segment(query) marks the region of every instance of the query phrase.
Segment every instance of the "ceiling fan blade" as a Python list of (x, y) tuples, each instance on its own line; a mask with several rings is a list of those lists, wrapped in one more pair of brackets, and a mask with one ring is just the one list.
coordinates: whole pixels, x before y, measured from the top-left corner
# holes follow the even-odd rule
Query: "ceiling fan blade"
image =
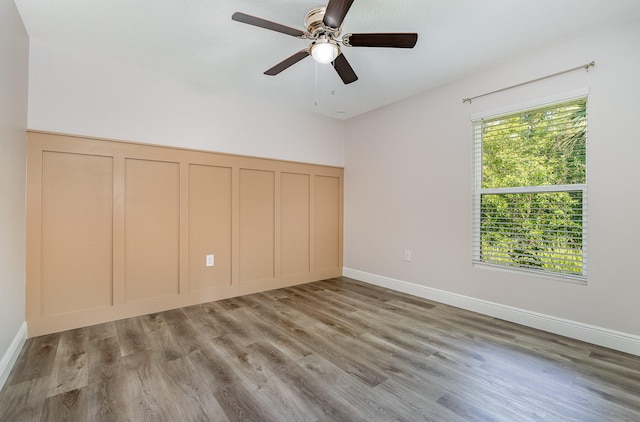
[(251, 25), (267, 29), (289, 35), (296, 37), (302, 37), (306, 34), (303, 31), (283, 25), (277, 23), (253, 16), (245, 14), (240, 12), (237, 12), (232, 15), (232, 20)]
[(343, 38), (344, 45), (358, 47), (379, 47), (402, 48), (412, 48), (416, 45), (418, 37), (418, 33), (363, 33), (359, 34), (346, 34)]
[(286, 59), (264, 72), (265, 75), (275, 76), (291, 66), (295, 64), (308, 56), (309, 56), (309, 50), (305, 49), (298, 52)]
[(331, 28), (339, 28), (342, 24), (345, 17), (354, 0), (329, 0), (325, 13), (323, 20), (324, 25)]
[(345, 84), (349, 84), (358, 80), (357, 76), (344, 55), (340, 54), (333, 63), (333, 65), (338, 74)]

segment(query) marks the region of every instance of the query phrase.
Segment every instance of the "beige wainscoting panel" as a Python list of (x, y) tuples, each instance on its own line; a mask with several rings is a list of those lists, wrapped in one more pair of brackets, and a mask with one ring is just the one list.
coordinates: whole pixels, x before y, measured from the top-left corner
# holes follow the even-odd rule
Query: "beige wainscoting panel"
[(275, 172), (262, 170), (248, 169), (240, 169), (239, 178), (240, 185), (239, 190), (239, 223), (240, 227), (239, 242), (240, 253), (239, 258), (239, 276), (240, 282), (271, 280), (275, 277)]
[[(343, 168), (333, 167), (41, 132), (30, 131), (28, 147), (27, 224), (27, 320), (30, 337), (200, 303), (339, 276), (342, 270), (342, 226)], [(214, 255), (214, 267), (206, 267), (206, 255)]]
[(309, 272), (310, 268), (310, 175), (289, 173), (281, 173), (280, 205), (281, 249), (281, 275), (292, 275)]
[(41, 296), (42, 314), (48, 316), (112, 305), (112, 208), (113, 161), (111, 157), (44, 151), (42, 157), (42, 265)]
[(316, 268), (321, 269), (331, 269), (341, 267), (341, 237), (342, 233), (341, 220), (342, 204), (341, 179), (338, 177), (332, 177), (316, 175), (315, 180), (315, 257)]
[(125, 164), (125, 298), (127, 302), (179, 294), (179, 244), (180, 194), (179, 163), (136, 159), (126, 159)]
[[(193, 292), (224, 286), (229, 286), (231, 282), (232, 196), (232, 169), (228, 167), (198, 165), (190, 164), (189, 170), (189, 289)], [(206, 267), (206, 255), (213, 255), (213, 266)]]

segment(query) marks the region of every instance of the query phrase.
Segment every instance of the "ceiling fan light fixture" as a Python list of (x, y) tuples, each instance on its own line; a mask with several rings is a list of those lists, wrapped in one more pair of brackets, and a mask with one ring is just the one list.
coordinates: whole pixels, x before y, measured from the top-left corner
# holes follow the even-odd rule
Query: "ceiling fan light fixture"
[(345, 84), (351, 84), (359, 79), (345, 56), (341, 52), (341, 44), (346, 47), (375, 47), (398, 48), (413, 48), (417, 41), (418, 33), (365, 33), (347, 34), (341, 37), (343, 22), (354, 0), (329, 0), (326, 7), (316, 7), (307, 13), (304, 21), (306, 30), (302, 31), (291, 27), (240, 12), (233, 13), (232, 20), (242, 23), (289, 35), (308, 42), (304, 48), (264, 72), (265, 75), (275, 76), (304, 59), (310, 56), (318, 63), (331, 65)]
[(311, 45), (310, 52), (312, 57), (319, 63), (323, 64), (327, 64), (332, 62), (339, 56), (340, 52), (339, 46), (336, 41), (324, 37), (320, 37)]

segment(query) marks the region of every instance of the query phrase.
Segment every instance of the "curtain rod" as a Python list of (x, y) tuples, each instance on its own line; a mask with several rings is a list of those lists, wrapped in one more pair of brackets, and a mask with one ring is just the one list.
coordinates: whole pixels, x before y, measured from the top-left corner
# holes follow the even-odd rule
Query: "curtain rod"
[(549, 75), (517, 84), (504, 88), (472, 97), (467, 98), (463, 99), (463, 103), (469, 102), (470, 103), (475, 99), (501, 92), (518, 87), (543, 80), (574, 71), (581, 69), (585, 69), (588, 73), (589, 68), (595, 66), (595, 61), (590, 61), (592, 62), (586, 64), (569, 69), (562, 71)]

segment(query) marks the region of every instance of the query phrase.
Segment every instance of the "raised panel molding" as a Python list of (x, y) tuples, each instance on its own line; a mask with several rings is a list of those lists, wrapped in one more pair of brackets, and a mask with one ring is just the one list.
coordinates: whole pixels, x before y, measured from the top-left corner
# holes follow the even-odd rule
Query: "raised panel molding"
[[(193, 292), (231, 285), (232, 225), (232, 169), (228, 167), (189, 164), (189, 290)], [(213, 255), (213, 266), (206, 267), (206, 255)]]
[(342, 252), (341, 248), (342, 226), (342, 202), (341, 179), (338, 177), (316, 175), (315, 180), (315, 262), (316, 268), (320, 270), (337, 268), (342, 266)]
[[(28, 135), (27, 216), (27, 319), (30, 337), (155, 312), (338, 276), (342, 275), (342, 220), (343, 172), (341, 168), (58, 134), (30, 131)], [(206, 255), (214, 255), (214, 266), (206, 266)]]
[(281, 271), (282, 275), (293, 275), (310, 271), (310, 240), (311, 236), (310, 215), (310, 174), (281, 173), (280, 203), (280, 222), (281, 232), (280, 246), (281, 254), (280, 258)]
[(179, 163), (134, 159), (125, 159), (125, 300), (128, 302), (178, 294), (179, 286), (180, 176)]
[(240, 169), (239, 208), (239, 222), (240, 226), (239, 243), (240, 252), (239, 257), (240, 268), (239, 273), (240, 282), (267, 280), (275, 278), (275, 172), (262, 170), (248, 169)]
[(87, 309), (99, 308), (112, 305), (112, 230), (113, 204), (112, 200), (113, 160), (109, 157), (81, 154), (45, 151), (42, 155), (42, 223), (41, 261), (42, 275), (40, 297), (42, 315), (55, 315)]

